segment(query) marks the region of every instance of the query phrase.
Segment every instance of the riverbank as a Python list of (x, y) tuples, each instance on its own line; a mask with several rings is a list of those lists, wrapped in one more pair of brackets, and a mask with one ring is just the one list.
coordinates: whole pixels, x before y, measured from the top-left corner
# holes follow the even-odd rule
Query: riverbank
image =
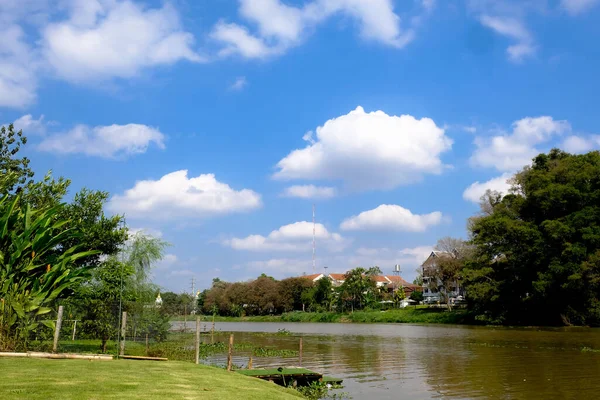
[[(425, 323), (438, 324), (474, 324), (475, 322), (467, 310), (462, 309), (449, 311), (441, 308), (414, 308), (410, 308), (382, 311), (356, 311), (352, 313), (346, 313), (324, 312), (317, 313), (309, 312), (292, 312), (279, 315), (261, 316), (228, 317), (218, 316), (213, 317), (216, 322), (310, 322), (349, 323), (417, 323), (421, 324)], [(202, 321), (212, 321), (213, 316), (201, 316)], [(173, 321), (183, 321), (183, 318), (174, 318)]]
[(7, 400), (18, 399), (36, 400), (55, 399), (69, 400), (84, 399), (178, 399), (191, 398), (214, 399), (291, 399), (303, 398), (296, 391), (280, 387), (268, 382), (208, 366), (174, 361), (163, 362), (119, 360), (109, 361), (22, 359), (0, 359), (0, 398)]

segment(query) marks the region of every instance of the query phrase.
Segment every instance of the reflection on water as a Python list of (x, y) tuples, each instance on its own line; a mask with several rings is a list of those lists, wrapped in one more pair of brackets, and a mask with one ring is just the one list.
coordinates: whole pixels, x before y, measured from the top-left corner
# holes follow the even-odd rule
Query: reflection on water
[[(349, 393), (356, 399), (427, 399), (438, 398), (461, 399), (600, 399), (600, 352), (581, 352), (582, 348), (600, 349), (600, 329), (557, 329), (493, 328), (456, 326), (389, 324), (361, 325), (357, 324), (233, 323), (216, 323), (216, 330), (235, 333), (235, 342), (248, 342), (281, 348), (297, 349), (299, 337), (303, 337), (304, 347), (303, 366), (329, 375), (344, 378), (344, 391)], [(254, 367), (292, 365), (300, 363), (297, 358), (254, 358)], [(294, 333), (289, 336), (259, 336), (249, 332), (275, 332), (279, 329), (286, 329)], [(233, 360), (237, 364), (244, 364), (250, 355), (241, 353)], [(217, 356), (208, 362), (223, 362)]]

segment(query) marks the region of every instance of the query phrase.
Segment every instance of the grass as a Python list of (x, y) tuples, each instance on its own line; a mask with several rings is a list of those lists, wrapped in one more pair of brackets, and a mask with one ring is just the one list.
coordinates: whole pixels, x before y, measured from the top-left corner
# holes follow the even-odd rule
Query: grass
[[(195, 360), (195, 334), (170, 333), (167, 341), (158, 343), (150, 341), (148, 353), (146, 353), (145, 342), (126, 341), (126, 354), (136, 356), (166, 357), (170, 360), (191, 361)], [(240, 351), (251, 352), (254, 357), (294, 357), (298, 355), (298, 351), (286, 349), (280, 349), (255, 345), (251, 343), (238, 342), (234, 344), (234, 351)], [(87, 353), (98, 354), (100, 349), (100, 340), (89, 339), (91, 340), (61, 341), (59, 347), (59, 351), (67, 353)], [(202, 342), (200, 346), (200, 357), (204, 358), (216, 354), (225, 354), (228, 350), (228, 343), (221, 341), (215, 341), (215, 343), (204, 343), (209, 340), (209, 335), (203, 334), (201, 338)], [(117, 352), (116, 343), (111, 341), (107, 347), (107, 352), (115, 356)], [(49, 344), (44, 342), (43, 347), (32, 349), (36, 350), (49, 351)]]
[(19, 399), (35, 400), (56, 399), (68, 400), (91, 399), (97, 400), (110, 399), (193, 399), (197, 398), (226, 400), (231, 399), (258, 399), (262, 400), (277, 399), (297, 399), (302, 397), (298, 392), (280, 387), (272, 383), (207, 366), (175, 361), (161, 362), (121, 360), (107, 361), (24, 359), (0, 358), (0, 399), (6, 400)]
[[(468, 311), (461, 309), (449, 311), (442, 308), (430, 308), (420, 307), (416, 308), (410, 307), (410, 308), (381, 311), (377, 310), (367, 311), (356, 311), (352, 313), (318, 312), (320, 313), (306, 312), (292, 312), (274, 316), (227, 317), (215, 316), (215, 322), (343, 322), (366, 323), (425, 323), (448, 324), (465, 324), (474, 323)], [(202, 321), (212, 321), (212, 316), (203, 316)], [(179, 317), (173, 321), (181, 321)]]

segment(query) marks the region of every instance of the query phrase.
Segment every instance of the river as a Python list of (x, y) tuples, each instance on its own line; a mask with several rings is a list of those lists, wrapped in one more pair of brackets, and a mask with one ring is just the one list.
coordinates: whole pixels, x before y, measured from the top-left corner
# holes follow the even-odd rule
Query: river
[[(287, 349), (298, 349), (299, 337), (303, 338), (303, 366), (326, 374), (344, 379), (344, 390), (355, 399), (479, 399), (600, 399), (600, 352), (581, 350), (585, 348), (600, 350), (600, 330), (583, 328), (508, 328), (438, 325), (307, 323), (216, 323), (216, 331), (235, 332), (235, 342), (247, 342)], [(297, 357), (285, 358), (254, 358), (254, 367), (273, 366), (295, 366), (300, 363)], [(251, 332), (277, 332), (280, 328), (292, 332), (290, 336), (256, 335)], [(235, 354), (234, 363), (242, 365), (248, 361), (248, 354)], [(219, 363), (224, 360), (216, 356), (208, 362)]]

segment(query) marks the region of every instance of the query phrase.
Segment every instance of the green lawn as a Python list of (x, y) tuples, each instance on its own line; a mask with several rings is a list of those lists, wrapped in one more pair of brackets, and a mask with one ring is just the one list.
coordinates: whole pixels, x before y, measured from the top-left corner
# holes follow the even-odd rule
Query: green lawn
[(297, 399), (303, 397), (293, 390), (282, 388), (272, 383), (216, 368), (189, 363), (172, 361), (164, 362), (120, 360), (108, 361), (25, 359), (16, 359), (0, 358), (0, 400), (16, 399), (39, 400), (46, 399), (76, 400), (97, 399), (217, 399), (221, 400), (234, 399), (255, 399), (259, 400), (278, 399)]

